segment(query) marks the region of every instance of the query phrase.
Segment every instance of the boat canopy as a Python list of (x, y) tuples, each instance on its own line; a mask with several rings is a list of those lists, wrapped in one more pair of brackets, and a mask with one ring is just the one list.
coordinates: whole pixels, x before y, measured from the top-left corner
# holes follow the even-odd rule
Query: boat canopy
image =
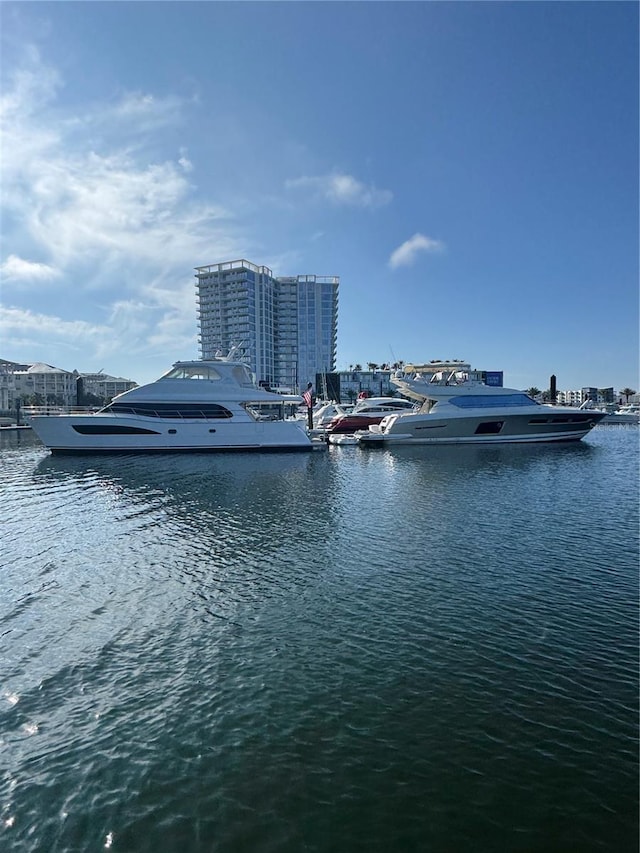
[(238, 384), (244, 386), (254, 386), (253, 380), (250, 371), (245, 365), (237, 363), (233, 364), (221, 362), (219, 366), (208, 362), (178, 362), (158, 380), (199, 380), (218, 381), (223, 379), (230, 374)]

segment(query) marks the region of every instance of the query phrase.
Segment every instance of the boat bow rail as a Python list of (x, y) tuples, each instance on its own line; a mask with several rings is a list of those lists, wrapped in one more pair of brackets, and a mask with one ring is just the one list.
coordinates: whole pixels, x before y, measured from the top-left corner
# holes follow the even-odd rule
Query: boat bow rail
[(55, 416), (78, 415), (92, 415), (99, 411), (99, 407), (77, 406), (44, 405), (46, 406), (27, 406), (21, 407), (21, 413), (25, 418), (40, 416)]

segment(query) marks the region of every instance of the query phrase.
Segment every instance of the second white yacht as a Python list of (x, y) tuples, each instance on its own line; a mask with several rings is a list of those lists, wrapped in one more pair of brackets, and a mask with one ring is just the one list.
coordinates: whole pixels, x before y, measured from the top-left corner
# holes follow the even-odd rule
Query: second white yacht
[(422, 404), (416, 413), (386, 415), (380, 423), (355, 434), (363, 445), (415, 444), (564, 442), (582, 439), (606, 414), (602, 412), (593, 412), (538, 403), (522, 391), (485, 384), (480, 371), (458, 371), (454, 369), (427, 375), (416, 374), (408, 376), (398, 372), (391, 380), (404, 395)]

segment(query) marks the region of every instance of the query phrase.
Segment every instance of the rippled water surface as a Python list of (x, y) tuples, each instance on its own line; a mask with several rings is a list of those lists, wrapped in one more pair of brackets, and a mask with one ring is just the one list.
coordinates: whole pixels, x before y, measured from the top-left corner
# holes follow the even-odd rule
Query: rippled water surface
[(636, 851), (638, 845), (638, 430), (634, 427), (598, 427), (581, 443), (562, 446), (364, 449), (340, 446), (314, 454), (51, 457), (29, 432), (0, 435), (0, 676), (0, 849), (4, 851), (213, 851), (217, 852), (496, 851)]

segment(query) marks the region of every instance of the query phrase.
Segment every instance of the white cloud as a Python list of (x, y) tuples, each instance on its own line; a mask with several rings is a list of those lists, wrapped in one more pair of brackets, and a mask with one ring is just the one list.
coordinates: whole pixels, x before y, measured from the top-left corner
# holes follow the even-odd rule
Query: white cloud
[[(197, 320), (194, 308), (194, 284), (191, 280), (169, 287), (164, 286), (161, 280), (151, 282), (143, 288), (140, 300), (122, 301), (113, 306), (109, 324), (115, 326), (124, 341), (131, 336), (141, 338), (144, 330), (145, 348), (162, 354), (168, 349), (176, 349), (181, 352), (191, 352), (197, 348)], [(156, 320), (150, 326), (149, 319), (155, 316)]]
[(10, 254), (5, 262), (0, 265), (0, 274), (5, 281), (46, 281), (60, 277), (60, 271), (53, 267), (47, 264), (25, 260), (14, 254)]
[(113, 115), (128, 119), (142, 117), (146, 118), (150, 117), (164, 120), (167, 116), (179, 108), (180, 102), (175, 96), (162, 99), (154, 97), (151, 93), (131, 92), (124, 94), (120, 101), (114, 106)]
[[(138, 93), (126, 95), (117, 105), (89, 104), (83, 111), (83, 118), (63, 113), (55, 99), (62, 84), (57, 72), (43, 65), (36, 51), (29, 51), (25, 68), (16, 71), (4, 87), (1, 115), (3, 140), (2, 195), (5, 246), (12, 251), (6, 270), (15, 282), (19, 276), (42, 282), (55, 271), (73, 287), (86, 290), (104, 287), (137, 291), (140, 282), (161, 275), (168, 281), (206, 259), (241, 256), (238, 225), (227, 211), (215, 204), (198, 202), (188, 176), (193, 167), (183, 147), (178, 161), (145, 159), (143, 144), (128, 145), (126, 133), (149, 130), (149, 121), (175, 121), (180, 111), (180, 100), (173, 97), (162, 99)], [(120, 117), (118, 142), (99, 137), (105, 114)], [(41, 267), (29, 266), (22, 258), (36, 255), (42, 259)], [(148, 139), (155, 149), (158, 134), (151, 133)]]
[(338, 172), (323, 176), (304, 176), (299, 178), (286, 180), (285, 185), (287, 189), (310, 189), (313, 193), (326, 199), (334, 204), (352, 206), (364, 208), (376, 208), (388, 204), (393, 198), (391, 191), (378, 189), (372, 185), (367, 186), (352, 176)]
[(31, 209), (23, 205), (20, 211), (31, 234), (62, 266), (106, 252), (133, 259), (158, 263), (160, 258), (177, 263), (191, 264), (199, 245), (212, 241), (214, 224), (225, 217), (224, 211), (211, 205), (198, 205), (188, 200), (189, 186), (175, 163), (169, 162), (141, 165), (124, 152), (104, 156), (90, 152), (70, 160), (61, 158), (51, 165), (41, 164), (32, 168)]
[(393, 269), (403, 266), (409, 266), (414, 263), (418, 254), (422, 252), (433, 253), (443, 251), (444, 245), (441, 241), (431, 238), (417, 232), (409, 239), (392, 252), (389, 261), (389, 266)]
[(187, 149), (183, 147), (180, 150), (180, 157), (178, 161), (184, 172), (191, 172), (194, 168), (192, 163), (187, 156)]
[[(133, 372), (131, 361), (174, 358), (197, 352), (195, 290), (189, 275), (194, 264), (245, 254), (238, 241), (239, 224), (218, 205), (198, 202), (188, 176), (192, 169), (186, 148), (179, 148), (179, 160), (145, 157), (145, 132), (154, 125), (173, 120), (179, 112), (177, 100), (132, 95), (104, 109), (105, 114), (121, 119), (110, 124), (100, 115), (103, 105), (90, 104), (82, 109), (82, 117), (64, 111), (56, 99), (62, 82), (56, 72), (43, 66), (36, 51), (29, 52), (26, 66), (6, 80), (0, 111), (3, 139), (2, 182), (3, 243), (7, 253), (2, 269), (5, 305), (0, 307), (0, 338), (5, 353), (26, 361), (39, 359), (68, 368), (67, 361), (113, 363), (116, 370)], [(27, 282), (33, 288), (42, 288), (55, 278), (57, 308), (34, 309), (33, 298), (21, 299)], [(150, 134), (150, 148), (157, 149), (157, 133)], [(131, 132), (136, 134), (136, 145), (130, 144)]]
[(0, 129), (3, 138), (2, 155), (2, 187), (3, 205), (10, 201), (14, 181), (21, 177), (28, 164), (45, 156), (47, 151), (60, 143), (60, 133), (50, 125), (40, 125), (40, 115), (55, 98), (61, 83), (58, 73), (53, 69), (41, 65), (37, 51), (30, 48), (27, 52), (27, 63), (25, 67), (17, 70), (10, 79), (4, 81), (2, 95), (0, 99)]
[[(82, 114), (60, 115), (59, 120), (66, 134), (91, 133), (95, 140), (119, 138), (125, 132), (133, 138), (137, 135), (156, 133), (162, 128), (172, 125), (177, 126), (184, 122), (184, 111), (190, 101), (171, 95), (161, 98), (150, 93), (136, 92), (126, 92), (117, 98), (98, 101), (84, 105)], [(53, 103), (53, 96), (57, 94), (50, 85), (49, 102)], [(52, 80), (57, 82), (60, 89), (64, 89), (59, 77), (55, 75)]]
[(50, 67), (46, 67), (41, 63), (39, 51), (35, 46), (30, 45), (25, 48), (25, 60), (24, 65), (13, 73), (10, 87), (5, 84), (0, 102), (0, 115), (3, 119), (22, 113), (34, 114), (40, 108), (52, 100), (62, 83), (60, 76), (56, 70)]
[(25, 335), (34, 334), (39, 338), (62, 339), (84, 345), (88, 342), (95, 342), (97, 338), (106, 337), (110, 333), (107, 327), (80, 320), (66, 321), (58, 317), (36, 313), (28, 309), (13, 307), (5, 307), (0, 305), (0, 337), (4, 340), (15, 334)]
[[(0, 306), (0, 337), (4, 348), (16, 348), (27, 353), (47, 352), (49, 361), (55, 361), (57, 353), (72, 351), (81, 352), (83, 358), (89, 362), (108, 357), (115, 358), (126, 352), (127, 356), (154, 355), (166, 357), (166, 352), (195, 353), (197, 346), (196, 322), (192, 299), (193, 285), (189, 282), (176, 291), (148, 288), (140, 299), (116, 300), (104, 313), (104, 322), (94, 323), (81, 320), (66, 320), (56, 315), (42, 313), (19, 307)], [(129, 363), (130, 371), (135, 365)]]

